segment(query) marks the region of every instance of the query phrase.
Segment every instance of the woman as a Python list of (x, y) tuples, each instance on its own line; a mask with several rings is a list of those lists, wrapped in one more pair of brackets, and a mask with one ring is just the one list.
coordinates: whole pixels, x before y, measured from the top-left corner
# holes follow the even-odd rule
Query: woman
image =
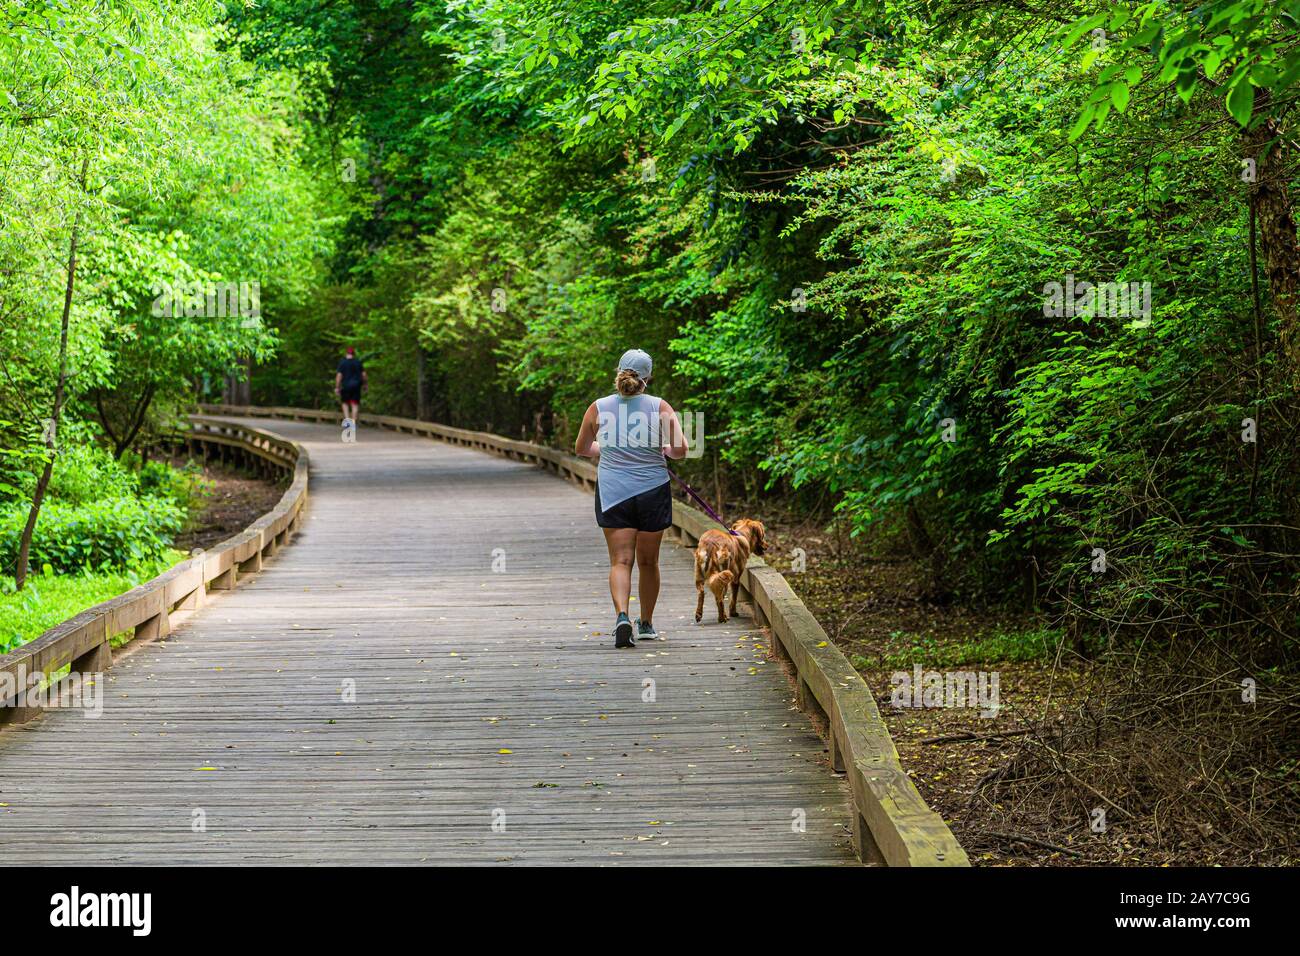
[[(634, 349), (623, 354), (616, 372), (615, 393), (592, 403), (585, 412), (574, 449), (579, 456), (599, 458), (595, 507), (597, 524), (603, 529), (610, 558), (609, 586), (617, 617), (614, 630), (617, 648), (635, 647), (634, 637), (652, 641), (659, 636), (651, 622), (660, 585), (658, 558), (662, 534), (672, 523), (672, 501), (665, 457), (680, 459), (687, 455), (687, 446), (681, 425), (668, 402), (645, 393), (652, 376), (652, 360), (646, 352)], [(640, 615), (634, 627), (627, 614), (633, 562), (638, 566)]]

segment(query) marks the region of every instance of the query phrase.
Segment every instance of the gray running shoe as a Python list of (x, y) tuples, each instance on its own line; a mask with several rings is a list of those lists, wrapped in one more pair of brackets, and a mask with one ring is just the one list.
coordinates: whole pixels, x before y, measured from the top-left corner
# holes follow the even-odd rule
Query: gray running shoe
[(626, 613), (620, 613), (617, 618), (614, 631), (616, 639), (615, 648), (627, 648), (634, 647), (635, 643), (633, 639), (633, 626)]

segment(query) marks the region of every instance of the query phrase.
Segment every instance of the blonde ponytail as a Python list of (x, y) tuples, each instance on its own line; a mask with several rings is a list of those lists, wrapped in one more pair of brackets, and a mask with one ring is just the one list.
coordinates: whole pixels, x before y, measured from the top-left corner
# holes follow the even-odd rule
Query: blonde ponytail
[(645, 390), (646, 384), (634, 370), (624, 369), (619, 371), (615, 381), (615, 388), (622, 395), (626, 397), (632, 397)]

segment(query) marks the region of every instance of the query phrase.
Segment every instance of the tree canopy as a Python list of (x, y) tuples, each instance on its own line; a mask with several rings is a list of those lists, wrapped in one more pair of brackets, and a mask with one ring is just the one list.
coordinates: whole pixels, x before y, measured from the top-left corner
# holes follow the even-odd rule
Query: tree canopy
[(569, 446), (588, 402), (609, 391), (617, 355), (634, 346), (655, 356), (655, 389), (704, 425), (704, 453), (685, 468), (751, 508), (780, 507), (906, 549), (928, 568), (922, 596), (980, 607), (1013, 604), (1050, 616), (1080, 653), (1163, 650), (1189, 673), (1293, 674), (1300, 623), (1300, 400), (1300, 255), (1294, 194), (1300, 66), (1300, 0), (798, 0), (372, 0), (368, 3), (0, 0), (0, 495), (29, 509), (28, 539), (67, 434), (126, 456), (197, 398), (329, 406), (340, 347), (356, 346), (370, 374), (366, 407)]

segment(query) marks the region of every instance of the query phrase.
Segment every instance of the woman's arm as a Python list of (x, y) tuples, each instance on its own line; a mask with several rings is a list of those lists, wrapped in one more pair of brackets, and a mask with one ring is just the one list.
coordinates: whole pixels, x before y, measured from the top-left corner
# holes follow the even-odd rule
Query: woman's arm
[(599, 445), (595, 442), (598, 426), (598, 417), (596, 403), (593, 402), (587, 409), (581, 424), (575, 445), (575, 454), (582, 457), (594, 458), (599, 456)]
[(660, 432), (664, 453), (668, 458), (676, 460), (685, 458), (689, 450), (680, 422), (672, 408), (666, 400), (661, 400), (660, 414), (661, 420), (661, 428)]

